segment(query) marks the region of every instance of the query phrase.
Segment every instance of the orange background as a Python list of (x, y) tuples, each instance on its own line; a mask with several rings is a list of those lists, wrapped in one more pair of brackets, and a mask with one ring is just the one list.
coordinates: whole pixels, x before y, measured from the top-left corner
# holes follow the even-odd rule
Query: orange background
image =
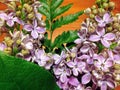
[[(65, 5), (69, 3), (73, 3), (73, 6), (69, 11), (64, 14), (64, 15), (68, 15), (68, 14), (77, 12), (78, 11), (83, 10), (87, 8), (93, 6), (91, 5), (95, 4), (95, 0), (64, 0), (64, 3), (63, 4)], [(79, 29), (80, 28), (80, 24), (86, 17), (87, 16), (83, 15), (79, 17), (79, 19), (75, 22), (71, 24), (67, 25), (64, 26), (56, 30), (53, 34), (53, 38), (54, 38), (58, 35), (62, 33), (63, 31), (72, 30)], [(110, 0), (113, 1), (116, 3), (116, 7), (114, 11), (116, 14), (116, 12), (120, 12), (120, 7), (119, 6), (120, 0)], [(0, 10), (3, 10), (7, 8), (4, 4), (0, 3)], [(0, 41), (2, 41), (5, 34), (5, 33), (1, 35), (0, 36)], [(116, 88), (116, 90), (120, 90), (120, 86)]]

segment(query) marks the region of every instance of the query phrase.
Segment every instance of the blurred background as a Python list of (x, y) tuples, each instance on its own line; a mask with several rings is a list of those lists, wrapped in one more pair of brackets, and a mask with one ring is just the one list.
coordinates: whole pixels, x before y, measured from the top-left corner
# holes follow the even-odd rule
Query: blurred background
[[(73, 3), (73, 7), (67, 12), (64, 14), (62, 15), (67, 15), (71, 13), (74, 13), (78, 11), (83, 10), (87, 8), (93, 6), (91, 5), (95, 4), (95, 0), (64, 0), (64, 4), (63, 2), (64, 5), (71, 3)], [(75, 30), (80, 28), (80, 26), (81, 22), (88, 16), (83, 15), (81, 16), (80, 16), (78, 20), (75, 22), (71, 24), (67, 25), (64, 26), (60, 28), (54, 32), (53, 37), (54, 38), (60, 34), (64, 31), (71, 30)], [(116, 5), (116, 7), (114, 11), (114, 13), (120, 12), (120, 5), (119, 7), (120, 0), (112, 0), (110, 1), (114, 1)], [(3, 10), (7, 8), (3, 3), (0, 3), (0, 10)], [(0, 36), (0, 41), (2, 41), (4, 36), (5, 36), (5, 33), (2, 33)], [(120, 86), (116, 88), (116, 90), (120, 90)], [(1, 1), (3, 0), (0, 0)]]

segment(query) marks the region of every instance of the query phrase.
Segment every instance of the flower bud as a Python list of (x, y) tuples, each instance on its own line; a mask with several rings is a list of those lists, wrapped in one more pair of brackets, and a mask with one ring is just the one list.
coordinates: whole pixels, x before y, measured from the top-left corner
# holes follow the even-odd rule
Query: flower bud
[(115, 3), (113, 2), (109, 2), (109, 8), (113, 8), (114, 10), (115, 6)]
[(7, 40), (7, 44), (10, 48), (12, 46), (13, 42), (13, 40), (9, 40), (8, 42)]
[(117, 17), (114, 16), (113, 19), (114, 22), (117, 22), (118, 21)]
[(114, 23), (113, 26), (115, 28), (119, 28), (119, 23)]
[(91, 9), (89, 8), (88, 8), (83, 12), (87, 15), (91, 13)]
[(4, 19), (0, 18), (0, 27), (2, 27), (4, 25), (5, 21)]
[(100, 4), (101, 2), (101, 0), (96, 0), (96, 4)]
[(105, 3), (107, 3), (109, 1), (107, 0), (101, 0)]
[(16, 14), (18, 16), (22, 15), (21, 14), (21, 11), (17, 11)]
[(8, 47), (4, 49), (4, 52), (8, 54), (11, 54), (12, 52), (12, 48)]
[(12, 6), (11, 4), (7, 4), (7, 6), (13, 10), (17, 9), (15, 8), (17, 7)]
[(12, 39), (10, 37), (6, 37), (4, 38), (5, 42), (7, 42)]
[(105, 8), (108, 8), (108, 3), (103, 3), (103, 7)]
[(91, 9), (94, 9), (92, 10), (96, 9), (96, 7), (94, 4)]
[(16, 8), (16, 3), (14, 2), (10, 2), (11, 5), (15, 8)]
[(104, 14), (105, 13), (105, 9), (101, 8), (99, 8), (98, 11), (100, 14)]
[(23, 50), (20, 52), (24, 55), (30, 54), (29, 53), (29, 51), (27, 50)]
[(19, 45), (21, 44), (21, 40), (19, 39), (15, 42)]
[(120, 70), (120, 65), (119, 64), (115, 64), (114, 67), (116, 70)]
[(28, 14), (27, 18), (28, 16), (28, 19), (33, 19), (34, 17), (34, 13), (29, 13), (31, 14)]
[(93, 14), (97, 14), (98, 12), (97, 8), (96, 10), (95, 8), (93, 11)]
[(18, 9), (21, 10), (22, 8), (21, 4), (20, 6), (19, 4)]
[(115, 80), (120, 81), (120, 74), (117, 74)]
[(90, 14), (90, 18), (92, 19), (96, 16), (94, 14)]
[(108, 31), (112, 31), (113, 28), (112, 27), (108, 27), (107, 30)]

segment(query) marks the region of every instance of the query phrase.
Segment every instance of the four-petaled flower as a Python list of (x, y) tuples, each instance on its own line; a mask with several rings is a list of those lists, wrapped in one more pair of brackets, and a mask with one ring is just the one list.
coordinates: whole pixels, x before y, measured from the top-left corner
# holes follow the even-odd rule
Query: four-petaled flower
[(105, 29), (103, 28), (99, 28), (98, 26), (98, 29), (96, 31), (97, 35), (91, 35), (89, 39), (90, 41), (97, 42), (100, 40), (103, 45), (108, 48), (109, 46), (110, 48), (110, 42), (108, 41), (111, 41), (115, 39), (115, 34), (111, 33), (109, 33), (105, 34)]
[(33, 23), (33, 25), (29, 25), (29, 24), (24, 25), (24, 29), (29, 32), (31, 32), (31, 36), (35, 39), (38, 38), (38, 33), (42, 34), (45, 33), (45, 28), (41, 27), (38, 26), (37, 21), (38, 20), (34, 20)]
[(105, 27), (107, 23), (108, 25), (110, 23), (114, 20), (110, 17), (112, 16), (108, 13), (105, 13), (103, 17), (103, 20), (100, 16), (96, 16), (95, 19), (98, 23), (98, 26), (101, 27)]

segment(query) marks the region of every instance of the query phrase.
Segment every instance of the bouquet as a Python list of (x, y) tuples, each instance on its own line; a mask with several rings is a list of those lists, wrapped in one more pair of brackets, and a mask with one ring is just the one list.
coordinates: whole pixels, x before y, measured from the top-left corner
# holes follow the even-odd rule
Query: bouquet
[[(108, 0), (96, 0), (96, 4), (89, 8), (85, 10), (77, 12), (73, 14), (65, 16), (60, 16), (72, 7), (72, 3), (65, 6), (60, 6), (64, 0), (39, 0), (41, 1), (33, 0), (20, 0), (12, 1), (13, 0), (4, 2), (9, 8), (6, 10), (0, 12), (0, 24), (1, 32), (5, 31), (7, 34), (4, 39), (0, 44), (0, 50), (5, 53), (11, 56), (17, 57), (33, 63), (38, 66), (43, 68), (53, 75), (55, 81), (61, 90), (112, 90), (120, 84), (120, 28), (119, 23), (120, 25), (120, 14), (118, 13), (114, 14), (113, 11), (115, 7), (115, 3)], [(87, 14), (87, 18), (83, 21), (79, 30), (73, 30), (64, 32), (53, 40), (53, 32), (58, 28), (62, 26), (73, 22), (78, 19), (78, 17), (83, 14)], [(42, 89), (45, 90), (51, 90), (49, 89)], [(54, 90), (59, 90), (58, 88)], [(42, 17), (45, 16), (45, 18)]]

